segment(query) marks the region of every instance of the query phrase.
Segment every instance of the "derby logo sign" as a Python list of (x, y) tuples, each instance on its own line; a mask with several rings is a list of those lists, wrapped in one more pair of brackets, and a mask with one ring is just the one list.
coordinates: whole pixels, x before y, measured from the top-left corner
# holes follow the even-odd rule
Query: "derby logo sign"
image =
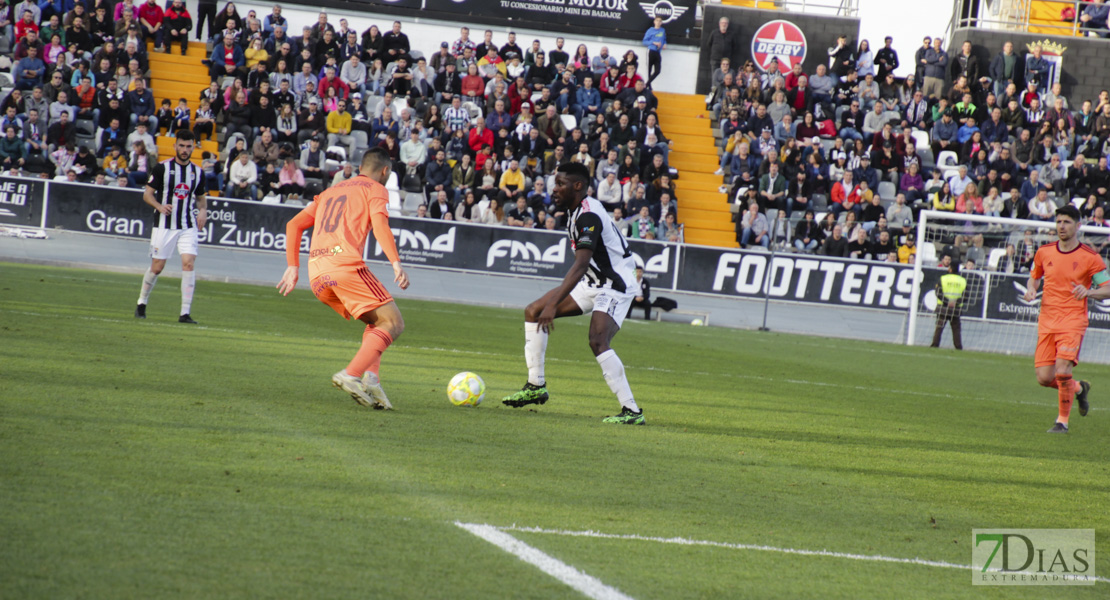
[(779, 71), (783, 74), (789, 73), (795, 64), (802, 64), (806, 57), (807, 45), (805, 35), (799, 27), (791, 22), (783, 20), (775, 20), (764, 24), (754, 34), (752, 44), (752, 55), (754, 61), (763, 71), (767, 71), (773, 67), (772, 60), (777, 59)]

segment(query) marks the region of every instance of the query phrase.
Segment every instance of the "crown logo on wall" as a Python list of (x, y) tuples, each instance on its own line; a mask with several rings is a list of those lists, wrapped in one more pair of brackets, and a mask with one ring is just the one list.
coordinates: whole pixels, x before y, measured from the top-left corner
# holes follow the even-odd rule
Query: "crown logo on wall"
[(1062, 55), (1068, 48), (1059, 43), (1050, 40), (1046, 38), (1046, 39), (1040, 42), (1032, 42), (1025, 45), (1031, 54), (1036, 46), (1041, 46), (1043, 53), (1051, 55)]

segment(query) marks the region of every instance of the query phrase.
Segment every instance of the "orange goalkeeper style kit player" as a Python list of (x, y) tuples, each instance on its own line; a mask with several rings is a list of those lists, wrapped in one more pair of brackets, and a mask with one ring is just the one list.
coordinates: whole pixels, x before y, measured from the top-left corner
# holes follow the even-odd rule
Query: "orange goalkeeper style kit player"
[(401, 313), (386, 288), (364, 265), (363, 252), (368, 235), (372, 232), (393, 267), (395, 283), (403, 290), (408, 288), (409, 280), (401, 266), (395, 241), (388, 222), (388, 192), (384, 186), (392, 169), (391, 159), (383, 149), (372, 148), (363, 156), (359, 175), (327, 189), (288, 223), (286, 228), (287, 268), (276, 288), (285, 296), (296, 287), (299, 273), (300, 240), (307, 229), (313, 228), (310, 250), (309, 275), (313, 294), (345, 318), (355, 317), (366, 324), (361, 347), (347, 367), (333, 375), (332, 383), (346, 392), (359, 404), (377, 409), (392, 409), (380, 382), (379, 369), (382, 354), (402, 333), (404, 325)]
[(1044, 288), (1038, 322), (1038, 340), (1035, 356), (1036, 375), (1040, 386), (1058, 388), (1059, 410), (1056, 422), (1048, 433), (1066, 433), (1073, 399), (1078, 405), (1080, 415), (1085, 416), (1089, 410), (1088, 395), (1090, 383), (1073, 379), (1072, 372), (1078, 361), (1083, 339), (1088, 325), (1088, 299), (1110, 299), (1110, 276), (1101, 255), (1078, 240), (1080, 215), (1077, 209), (1069, 204), (1057, 210), (1055, 222), (1058, 241), (1041, 247), (1037, 250), (1027, 287), (1026, 302), (1035, 300), (1038, 285), (1043, 278)]

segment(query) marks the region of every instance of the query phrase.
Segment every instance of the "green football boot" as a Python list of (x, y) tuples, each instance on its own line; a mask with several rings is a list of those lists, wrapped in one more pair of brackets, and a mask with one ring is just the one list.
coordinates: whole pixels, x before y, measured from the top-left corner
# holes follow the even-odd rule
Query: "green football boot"
[(620, 414), (603, 419), (603, 422), (608, 423), (613, 423), (631, 425), (644, 425), (645, 421), (642, 408), (640, 412), (635, 412), (624, 406)]
[(537, 386), (527, 382), (524, 387), (519, 391), (503, 399), (503, 404), (516, 408), (532, 404), (545, 404), (549, 397), (547, 389), (545, 385)]

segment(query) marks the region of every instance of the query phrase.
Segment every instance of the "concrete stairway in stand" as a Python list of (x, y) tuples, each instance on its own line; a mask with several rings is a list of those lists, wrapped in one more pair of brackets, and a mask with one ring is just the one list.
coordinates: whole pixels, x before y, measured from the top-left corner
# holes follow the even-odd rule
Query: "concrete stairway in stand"
[(712, 118), (705, 108), (704, 97), (699, 95), (656, 92), (661, 127), (665, 135), (673, 141), (669, 164), (679, 170), (679, 179), (675, 182), (679, 218), (684, 225), (686, 243), (725, 247), (737, 247), (727, 196), (719, 191), (723, 178), (713, 174), (719, 165), (718, 150), (712, 130)]
[[(207, 58), (206, 43), (193, 41), (189, 43), (187, 54), (181, 55), (179, 46), (175, 43), (171, 54), (154, 51), (152, 43), (147, 43), (150, 74), (150, 88), (155, 100), (155, 110), (161, 107), (163, 99), (169, 99), (172, 108), (176, 108), (180, 98), (188, 100), (191, 118), (195, 113), (199, 105), (200, 93), (209, 86), (210, 79), (207, 68), (200, 62)], [(164, 160), (173, 156), (173, 136), (162, 135), (157, 138), (159, 160)], [(198, 144), (193, 156), (194, 160), (199, 164), (203, 150), (218, 154), (218, 143), (214, 141), (205, 141)]]

